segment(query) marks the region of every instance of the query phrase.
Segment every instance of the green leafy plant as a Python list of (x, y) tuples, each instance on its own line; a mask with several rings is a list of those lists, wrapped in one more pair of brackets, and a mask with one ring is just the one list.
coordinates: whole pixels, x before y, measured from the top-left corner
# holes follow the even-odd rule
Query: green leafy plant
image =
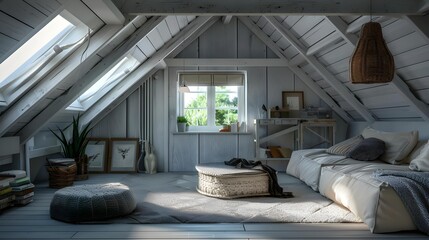
[[(62, 150), (65, 157), (69, 158), (73, 158), (78, 161), (85, 155), (85, 151), (88, 144), (88, 140), (87, 137), (88, 133), (92, 130), (91, 123), (90, 121), (85, 127), (84, 126), (80, 132), (79, 125), (80, 115), (78, 115), (77, 118), (73, 117), (73, 121), (70, 125), (63, 129), (58, 128), (59, 134), (55, 133), (53, 130), (49, 129), (61, 143)], [(72, 135), (70, 139), (67, 139), (65, 135), (65, 131), (72, 125)]]
[(177, 119), (177, 123), (188, 123), (187, 118), (183, 116), (178, 116)]

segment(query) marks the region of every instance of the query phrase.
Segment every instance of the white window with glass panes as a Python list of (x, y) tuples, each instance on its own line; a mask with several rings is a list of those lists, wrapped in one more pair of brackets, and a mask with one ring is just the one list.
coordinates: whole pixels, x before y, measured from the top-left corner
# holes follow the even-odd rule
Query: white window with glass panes
[(188, 121), (188, 127), (189, 131), (211, 132), (218, 132), (225, 125), (244, 122), (246, 118), (245, 83), (246, 81), (245, 72), (203, 72), (185, 72), (179, 73), (178, 79), (178, 87), (188, 86), (189, 91), (183, 92), (179, 92), (179, 104), (178, 112), (180, 116), (185, 116)]

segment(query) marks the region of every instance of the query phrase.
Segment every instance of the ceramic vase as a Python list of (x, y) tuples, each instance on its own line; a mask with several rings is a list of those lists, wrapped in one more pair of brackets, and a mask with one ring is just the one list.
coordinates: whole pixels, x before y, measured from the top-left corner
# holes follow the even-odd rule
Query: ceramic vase
[(156, 157), (153, 151), (153, 147), (151, 147), (149, 143), (145, 142), (146, 155), (144, 159), (144, 163), (146, 171), (146, 173), (151, 174), (153, 174), (157, 172)]

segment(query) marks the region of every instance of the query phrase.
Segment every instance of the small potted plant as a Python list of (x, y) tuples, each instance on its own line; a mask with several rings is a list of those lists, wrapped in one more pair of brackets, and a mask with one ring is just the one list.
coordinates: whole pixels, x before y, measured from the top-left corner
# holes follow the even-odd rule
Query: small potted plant
[(177, 126), (178, 132), (184, 132), (186, 131), (186, 127), (188, 123), (187, 119), (185, 118), (187, 117), (182, 116), (178, 116), (177, 119)]
[(59, 135), (50, 129), (50, 130), (61, 143), (62, 150), (65, 158), (74, 158), (77, 167), (76, 180), (83, 180), (88, 178), (88, 157), (85, 152), (88, 142), (87, 136), (91, 129), (90, 127), (91, 123), (89, 123), (85, 126), (80, 129), (79, 122), (80, 117), (78, 114), (77, 118), (73, 117), (72, 125), (72, 134), (69, 140), (66, 136), (65, 132), (69, 126), (64, 129), (58, 128)]

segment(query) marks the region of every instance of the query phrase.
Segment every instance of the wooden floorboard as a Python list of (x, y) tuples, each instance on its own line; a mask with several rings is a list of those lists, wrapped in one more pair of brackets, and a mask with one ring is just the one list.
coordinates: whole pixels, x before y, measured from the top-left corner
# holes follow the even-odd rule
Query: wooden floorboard
[[(51, 219), (49, 215), (49, 204), (56, 189), (47, 188), (47, 184), (37, 184), (34, 201), (26, 206), (7, 209), (0, 213), (0, 239), (234, 239), (238, 240), (291, 239), (427, 239), (427, 236), (417, 232), (404, 232), (389, 234), (372, 234), (364, 223), (237, 223), (197, 224), (144, 224), (102, 223), (70, 224)], [(77, 184), (88, 184), (108, 182), (120, 182), (127, 174), (102, 174), (91, 176), (90, 180), (76, 183)], [(163, 182), (176, 182), (175, 174), (158, 174), (150, 176), (143, 174), (140, 181), (147, 181), (152, 177), (152, 180)], [(140, 180), (137, 175), (136, 185)], [(136, 174), (131, 177), (136, 178)]]

